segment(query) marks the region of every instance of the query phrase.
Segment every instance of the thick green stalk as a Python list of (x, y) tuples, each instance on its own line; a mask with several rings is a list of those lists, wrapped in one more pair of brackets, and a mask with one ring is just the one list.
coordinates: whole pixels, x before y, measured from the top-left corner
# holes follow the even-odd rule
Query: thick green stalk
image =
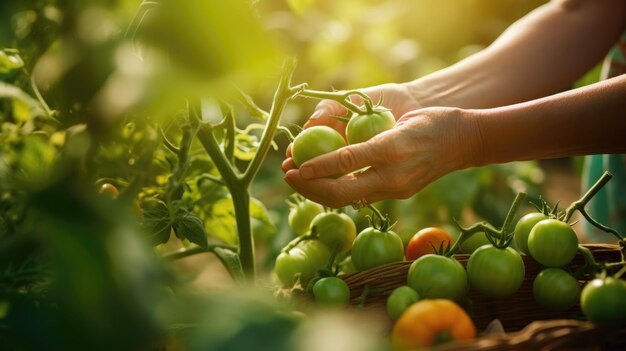
[(270, 112), (269, 119), (263, 132), (257, 152), (244, 173), (243, 178), (243, 185), (247, 188), (255, 177), (259, 170), (261, 165), (265, 159), (270, 148), (273, 140), (284, 109), (287, 103), (294, 95), (290, 88), (291, 79), (295, 68), (295, 59), (290, 59), (285, 62), (284, 67), (284, 72), (278, 85)]
[(254, 240), (252, 231), (250, 215), (250, 194), (247, 188), (239, 187), (231, 189), (231, 195), (233, 203), (239, 241), (239, 256), (244, 274), (248, 283), (254, 283), (256, 271), (255, 266)]

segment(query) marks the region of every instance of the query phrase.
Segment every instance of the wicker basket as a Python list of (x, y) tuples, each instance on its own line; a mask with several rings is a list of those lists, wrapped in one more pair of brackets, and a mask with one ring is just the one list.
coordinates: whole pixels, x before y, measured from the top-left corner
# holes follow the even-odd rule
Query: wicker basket
[[(582, 314), (578, 305), (566, 311), (558, 312), (550, 311), (539, 305), (534, 301), (532, 290), (533, 281), (536, 275), (545, 268), (528, 256), (522, 256), (525, 264), (525, 279), (520, 289), (513, 295), (503, 299), (490, 299), (470, 288), (468, 296), (472, 302), (473, 312), (472, 318), (477, 328), (482, 331), (493, 319), (499, 319), (507, 332), (517, 331), (538, 320), (572, 319), (583, 319)], [(365, 308), (383, 308), (387, 298), (395, 288), (406, 284), (408, 270), (412, 262), (407, 261), (389, 264), (364, 271), (344, 275), (340, 277), (349, 285), (351, 293), (351, 303), (358, 304), (365, 288), (367, 287), (368, 293), (364, 304)], [(596, 260), (600, 262), (615, 262), (621, 259), (619, 247), (615, 245), (602, 244), (584, 245), (591, 250)], [(584, 259), (581, 254), (577, 254), (573, 261), (565, 268), (575, 270), (584, 264)], [(465, 266), (469, 258), (468, 254), (459, 254), (454, 257)], [(580, 280), (584, 283), (593, 277), (586, 276)]]

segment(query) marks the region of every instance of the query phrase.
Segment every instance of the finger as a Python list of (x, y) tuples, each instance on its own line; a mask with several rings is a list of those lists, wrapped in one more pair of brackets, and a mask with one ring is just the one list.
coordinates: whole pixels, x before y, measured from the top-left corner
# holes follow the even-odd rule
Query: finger
[(360, 179), (352, 174), (335, 179), (331, 178), (324, 178), (309, 180), (303, 179), (297, 170), (289, 170), (285, 176), (285, 180), (292, 188), (305, 197), (329, 207), (336, 208), (340, 208), (349, 205), (355, 200), (365, 197), (371, 193), (376, 189), (376, 184), (367, 179)]
[(347, 174), (365, 167), (370, 166), (378, 161), (382, 161), (381, 157), (383, 153), (376, 149), (375, 144), (369, 142), (365, 142), (347, 146), (304, 162), (299, 169), (299, 171), (304, 179), (309, 179), (327, 177), (334, 177)]
[(286, 150), (285, 155), (287, 158), (292, 157), (292, 143), (291, 143), (287, 146)]
[(297, 166), (291, 156), (283, 161), (281, 167), (284, 173), (292, 169), (296, 169), (297, 167)]

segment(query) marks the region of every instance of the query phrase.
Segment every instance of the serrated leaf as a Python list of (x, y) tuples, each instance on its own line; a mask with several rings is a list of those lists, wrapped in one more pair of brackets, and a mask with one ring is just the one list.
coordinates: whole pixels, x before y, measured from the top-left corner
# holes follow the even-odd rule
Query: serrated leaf
[(224, 265), (235, 282), (244, 282), (245, 277), (239, 256), (234, 252), (230, 250), (218, 247), (214, 251), (216, 255)]
[(177, 236), (182, 239), (186, 239), (193, 243), (194, 243), (205, 249), (208, 248), (208, 244), (207, 235), (205, 229), (204, 224), (200, 218), (193, 214), (187, 213), (180, 218), (174, 223), (173, 228)]
[[(225, 197), (215, 202), (212, 208), (211, 214), (205, 225), (209, 234), (218, 238), (230, 244), (238, 244), (238, 236), (234, 209), (231, 197)], [(266, 236), (271, 236), (275, 234), (276, 228), (268, 215), (265, 206), (259, 200), (252, 198), (250, 202), (250, 217), (260, 223), (257, 227)]]
[(148, 201), (145, 206), (142, 207), (144, 218), (143, 225), (153, 245), (165, 243), (169, 240), (172, 226), (171, 227), (169, 212), (165, 203), (159, 200)]

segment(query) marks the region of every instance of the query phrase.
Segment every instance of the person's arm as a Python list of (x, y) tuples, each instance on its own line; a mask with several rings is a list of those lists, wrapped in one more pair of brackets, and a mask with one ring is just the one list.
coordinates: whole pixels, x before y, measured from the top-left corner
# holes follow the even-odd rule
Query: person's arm
[(605, 81), (533, 101), (498, 108), (469, 112), (477, 139), (475, 145), (479, 147), (473, 153), (477, 156), (473, 166), (516, 161), (594, 154), (619, 153), (626, 153), (626, 74)]
[[(483, 110), (437, 107), (414, 110), (404, 115), (393, 128), (363, 143), (354, 144), (304, 162), (298, 170), (288, 164), (283, 165), (286, 171), (285, 180), (299, 193), (312, 200), (331, 207), (343, 207), (359, 199), (366, 203), (395, 198), (408, 198), (436, 179), (455, 170), (495, 163), (599, 153), (626, 153), (626, 74), (606, 81), (545, 98), (509, 106)], [(352, 173), (369, 166), (365, 172)], [(285, 163), (293, 162), (289, 158)]]
[(557, 93), (565, 89), (601, 60), (626, 28), (626, 0), (554, 0), (538, 8), (511, 26), (488, 48), (448, 68), (409, 83), (409, 87), (418, 101), (424, 106), (449, 106), (467, 108), (487, 108), (508, 105)]

